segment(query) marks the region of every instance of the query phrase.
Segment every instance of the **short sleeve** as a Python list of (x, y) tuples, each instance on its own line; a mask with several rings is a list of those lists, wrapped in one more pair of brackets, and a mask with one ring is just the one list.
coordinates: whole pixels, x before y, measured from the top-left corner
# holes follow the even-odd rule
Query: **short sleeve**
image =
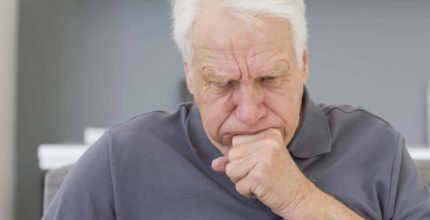
[(420, 177), (414, 162), (406, 149), (404, 139), (399, 136), (397, 154), (393, 165), (392, 174), (392, 183), (390, 191), (390, 212), (393, 213), (392, 217), (385, 219), (408, 219), (413, 220), (430, 219), (430, 197), (429, 190)]
[(88, 219), (95, 220), (99, 219), (104, 220), (115, 219), (112, 181), (110, 169), (110, 135), (107, 131), (99, 140), (86, 151), (73, 167), (65, 179), (58, 192), (44, 215), (43, 220), (52, 220), (56, 219), (67, 220), (74, 220), (79, 219), (84, 220)]

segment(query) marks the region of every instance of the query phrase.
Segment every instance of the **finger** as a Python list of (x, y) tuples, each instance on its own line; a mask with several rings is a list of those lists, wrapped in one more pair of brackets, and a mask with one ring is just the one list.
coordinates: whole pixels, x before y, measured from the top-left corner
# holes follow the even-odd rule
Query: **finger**
[(225, 170), (227, 176), (235, 183), (246, 177), (250, 172), (255, 167), (258, 162), (258, 157), (254, 156), (250, 156), (252, 157), (248, 157), (233, 161), (230, 162), (226, 165)]
[(282, 134), (280, 130), (277, 128), (269, 128), (255, 134), (249, 135), (237, 135), (233, 137), (232, 142), (232, 146), (238, 145), (250, 142), (252, 142), (259, 139), (268, 138), (282, 138)]
[(232, 146), (234, 147), (238, 145), (246, 144), (247, 143), (252, 142), (259, 139), (263, 137), (262, 132), (258, 133), (250, 135), (235, 135), (232, 139)]
[(235, 184), (236, 190), (242, 195), (250, 199), (255, 199), (256, 197), (254, 193), (252, 191), (252, 184), (254, 184), (253, 182), (248, 179), (250, 178), (244, 178)]
[(235, 146), (229, 150), (227, 154), (227, 159), (228, 157), (229, 161), (233, 161), (241, 159), (247, 157), (256, 152), (260, 150), (263, 145), (264, 144), (260, 142), (262, 141), (254, 141), (256, 142), (251, 142), (238, 145)]
[(225, 168), (228, 163), (229, 163), (227, 157), (223, 156), (221, 157), (219, 157), (213, 160), (211, 164), (212, 169), (217, 172), (225, 172)]
[(275, 149), (286, 148), (283, 144), (282, 142), (273, 138), (265, 138), (263, 139), (259, 139), (252, 142), (245, 143), (243, 144), (237, 145), (230, 149), (227, 156), (229, 161), (234, 161), (243, 158), (248, 157), (260, 151), (262, 151), (270, 149)]

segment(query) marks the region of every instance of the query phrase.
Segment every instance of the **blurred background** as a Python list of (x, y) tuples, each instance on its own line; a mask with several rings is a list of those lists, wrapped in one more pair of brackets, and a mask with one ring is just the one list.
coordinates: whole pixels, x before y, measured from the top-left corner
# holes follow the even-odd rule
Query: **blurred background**
[[(39, 167), (37, 152), (38, 146), (45, 143), (81, 143), (83, 130), (89, 126), (110, 127), (139, 113), (159, 109), (171, 110), (185, 99), (181, 58), (170, 36), (169, 3), (165, 0), (37, 0), (0, 0), (0, 219), (36, 220), (41, 218), (43, 172)], [(427, 143), (427, 116), (426, 89), (430, 76), (429, 64), (430, 38), (430, 0), (369, 0), (353, 1), (331, 0), (306, 0), (309, 24), (310, 80), (307, 86), (314, 101), (335, 104), (349, 104), (363, 107), (387, 120), (405, 136), (409, 146), (425, 147)]]

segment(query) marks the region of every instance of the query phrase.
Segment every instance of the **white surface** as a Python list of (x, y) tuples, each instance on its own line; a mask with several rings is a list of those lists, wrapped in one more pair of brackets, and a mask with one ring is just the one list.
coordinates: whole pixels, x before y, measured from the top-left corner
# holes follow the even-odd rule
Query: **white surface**
[(14, 204), (15, 200), (13, 195), (15, 190), (14, 188), (15, 170), (15, 122), (16, 112), (15, 108), (16, 102), (15, 96), (16, 84), (16, 36), (17, 0), (2, 0), (0, 4), (0, 219), (5, 220), (14, 219)]
[(105, 128), (87, 127), (84, 132), (84, 143), (87, 145), (91, 145), (97, 141), (103, 134), (106, 130)]
[(57, 168), (75, 163), (86, 150), (89, 145), (73, 144), (43, 144), (38, 147), (38, 151), (39, 167), (43, 170), (48, 170)]
[(429, 145), (430, 147), (430, 81), (428, 81), (427, 88), (427, 145)]
[[(75, 163), (79, 158), (86, 150), (90, 145), (78, 144), (43, 144), (39, 146), (38, 151), (39, 165), (41, 169), (46, 170), (57, 168), (67, 165)], [(430, 147), (408, 147), (408, 150), (412, 158), (418, 160), (430, 160)]]
[(409, 154), (410, 154), (413, 159), (418, 160), (430, 160), (430, 148), (428, 147), (424, 147), (425, 146), (421, 147), (408, 147)]
[(75, 163), (86, 150), (90, 146), (100, 138), (106, 130), (105, 128), (87, 127), (84, 132), (84, 144), (66, 144), (62, 143), (54, 144), (43, 144), (38, 147), (38, 151), (39, 167), (43, 170), (48, 170), (57, 168)]

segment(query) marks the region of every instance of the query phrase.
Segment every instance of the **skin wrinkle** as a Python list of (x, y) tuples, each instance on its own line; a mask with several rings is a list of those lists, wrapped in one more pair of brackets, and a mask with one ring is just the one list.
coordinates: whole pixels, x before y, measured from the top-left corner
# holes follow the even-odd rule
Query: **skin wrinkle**
[[(237, 53), (240, 53), (240, 49), (235, 49), (235, 45), (233, 36), (230, 36), (230, 46), (232, 49), (233, 59), (236, 65), (237, 69), (239, 73), (239, 79), (237, 80), (241, 80), (243, 76), (244, 73), (243, 73), (240, 60), (239, 61), (239, 57)], [(247, 71), (248, 73), (250, 72), (248, 71)]]
[[(211, 140), (224, 153), (231, 143), (221, 141), (224, 137), (222, 125), (229, 121), (229, 116), (209, 126), (212, 131), (214, 126), (219, 126), (212, 132), (207, 129), (209, 122), (205, 122), (205, 105), (199, 105), (199, 100), (207, 99), (212, 102), (225, 103), (223, 111), (229, 111), (233, 114), (252, 114), (246, 111), (265, 111), (261, 114), (266, 117), (264, 112), (270, 111), (273, 116), (273, 110), (268, 103), (273, 103), (271, 95), (278, 94), (284, 94), (287, 90), (301, 97), (302, 88), (292, 89), (297, 86), (292, 82), (298, 80), (297, 76), (291, 77), (291, 62), (296, 60), (291, 40), (287, 42), (285, 34), (290, 28), (285, 28), (283, 33), (276, 33), (266, 37), (266, 30), (257, 29), (253, 31), (245, 30), (231, 31), (227, 41), (221, 39), (220, 35), (213, 35), (209, 29), (208, 37), (198, 36), (203, 32), (194, 33), (194, 42), (193, 46), (195, 53), (192, 64), (194, 78), (191, 87), (196, 98), (196, 102), (201, 110), (205, 128)], [(254, 131), (271, 128), (277, 128), (281, 130), (287, 144), (291, 138), (298, 124), (298, 117), (293, 117), (290, 122), (280, 117), (277, 123), (261, 123), (251, 129), (248, 125), (239, 125), (231, 131), (243, 132), (247, 130)], [(226, 91), (214, 92), (212, 81), (218, 82), (233, 81), (235, 92)], [(277, 86), (268, 88), (262, 88), (261, 76), (285, 75), (278, 80)], [(250, 102), (259, 101), (247, 93), (250, 91), (254, 94), (258, 94), (259, 99), (264, 100), (258, 105), (251, 108), (255, 109), (245, 108), (234, 100), (244, 100)], [(252, 36), (256, 41), (245, 41), (243, 36)], [(295, 103), (299, 98), (291, 99), (288, 95), (285, 101)], [(278, 28), (284, 26), (288, 27), (288, 22), (279, 23)], [(303, 86), (305, 80), (299, 80), (298, 87)], [(210, 25), (211, 22), (204, 21), (201, 25)], [(291, 87), (285, 90), (281, 87)], [(300, 109), (300, 103), (295, 105)], [(262, 29), (270, 27), (265, 25)], [(206, 26), (216, 28), (216, 23), (215, 26)], [(257, 115), (252, 117), (261, 117)], [(199, 25), (198, 21), (195, 26)], [(230, 100), (234, 101), (233, 105)], [(297, 63), (293, 64), (297, 67)]]
[[(217, 72), (217, 74), (213, 74), (215, 78), (219, 76), (223, 76), (228, 77), (230, 72), (239, 72), (239, 77), (231, 77), (228, 79), (235, 80), (240, 80), (244, 74), (244, 71), (240, 70), (246, 68), (246, 73), (248, 73), (248, 77), (246, 78), (252, 78), (251, 74), (250, 67), (254, 63), (259, 63), (255, 61), (248, 62), (249, 59), (246, 59), (246, 63), (245, 67), (241, 67), (239, 60), (235, 55), (235, 62), (237, 65), (237, 69), (240, 71), (228, 70), (224, 70), (220, 69), (215, 65), (217, 64), (209, 64), (202, 65), (201, 72), (203, 75), (207, 75), (207, 69), (213, 69), (214, 72)], [(263, 75), (268, 72), (276, 72), (279, 68), (279, 66), (281, 62), (285, 62), (287, 65), (286, 72), (289, 72), (289, 65), (288, 60), (284, 59), (279, 59), (281, 60), (277, 61), (275, 65), (271, 65), (266, 68), (262, 71), (256, 73), (255, 76), (259, 76)], [(278, 56), (278, 54), (274, 54), (273, 56), (268, 56), (270, 61), (271, 60), (276, 60), (275, 56)], [(228, 64), (230, 60), (225, 60), (227, 61), (223, 61), (223, 64)], [(259, 52), (260, 55), (264, 53), (264, 52)], [(254, 55), (250, 57), (256, 57), (256, 55)], [(270, 50), (266, 50), (267, 52), (270, 52)]]
[[(265, 53), (273, 53), (273, 55), (269, 56), (269, 59), (274, 59), (272, 58), (280, 55), (276, 54), (274, 50), (276, 47), (276, 45), (268, 46), (267, 49), (259, 51), (258, 45), (254, 46), (247, 50), (245, 49), (221, 49), (213, 48), (205, 46), (203, 41), (201, 44), (193, 46), (195, 51), (202, 51), (202, 53), (196, 53), (196, 57), (201, 56), (205, 56), (207, 64), (202, 64), (203, 68), (215, 66), (216, 65), (211, 64), (210, 60), (218, 60), (222, 57), (224, 60), (225, 64), (234, 63), (233, 60), (238, 64), (237, 58), (233, 56), (233, 59), (230, 59), (227, 54), (235, 52), (235, 53), (243, 52), (247, 52), (246, 57), (250, 58), (246, 60), (247, 65), (247, 69), (249, 69), (248, 65), (249, 66), (255, 63), (258, 63), (258, 60), (252, 60), (254, 59), (258, 59), (258, 57)], [(268, 45), (275, 44), (276, 41), (280, 41), (282, 39), (278, 39), (270, 42)], [(209, 52), (204, 53), (204, 51), (209, 51), (215, 53), (207, 53)], [(288, 62), (287, 60), (284, 61)]]

